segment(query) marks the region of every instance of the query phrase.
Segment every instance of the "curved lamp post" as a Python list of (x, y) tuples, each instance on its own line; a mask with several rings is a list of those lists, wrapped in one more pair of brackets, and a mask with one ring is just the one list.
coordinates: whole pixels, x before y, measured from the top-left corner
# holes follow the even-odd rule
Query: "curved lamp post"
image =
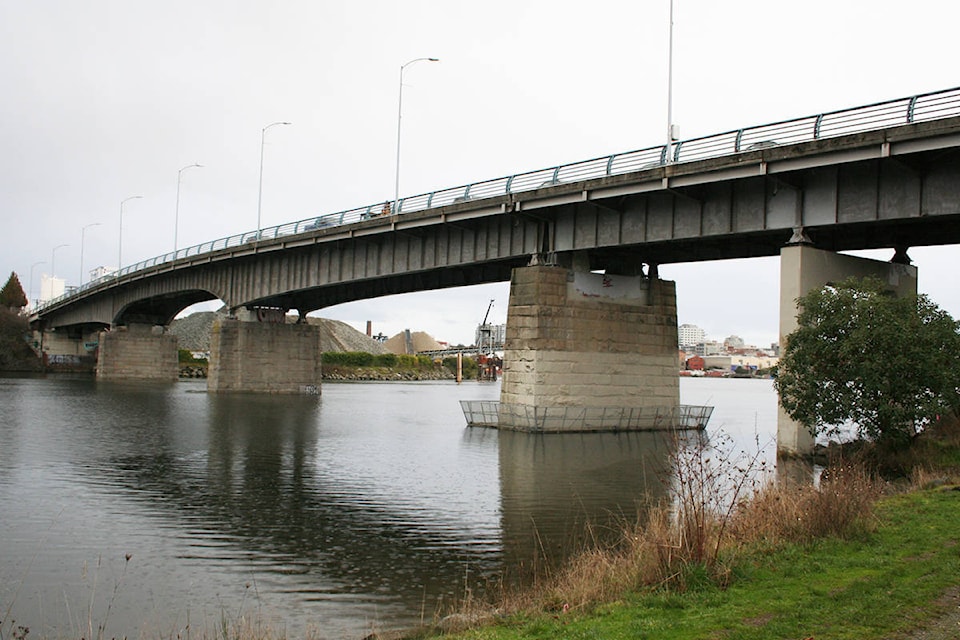
[(261, 146), (260, 161), (258, 195), (257, 218), (257, 232), (256, 239), (259, 241), (261, 234), (261, 215), (262, 193), (263, 164), (264, 158), (264, 149), (265, 135), (266, 131), (272, 127), (280, 125), (290, 125), (290, 122), (281, 121), (272, 123), (262, 128), (261, 139)]
[(119, 231), (118, 248), (118, 262), (116, 275), (119, 275), (120, 271), (122, 268), (122, 232), (123, 210), (124, 204), (130, 200), (143, 198), (139, 195), (137, 196), (133, 196), (123, 199), (120, 203)]
[(421, 61), (436, 62), (440, 60), (437, 58), (431, 58), (423, 57), (410, 60), (400, 66), (398, 105), (397, 130), (395, 184), (395, 196), (393, 204), (393, 213), (398, 213), (397, 208), (399, 197), (400, 164), (402, 107), (403, 81), (403, 72), (406, 67)]
[[(35, 267), (47, 263), (44, 261), (37, 261), (31, 265), (30, 272), (30, 278), (28, 296), (28, 298), (31, 294), (33, 286), (33, 272)], [(37, 304), (35, 301), (34, 305), (37, 306)]]
[(79, 286), (83, 286), (83, 277), (84, 271), (83, 267), (84, 261), (84, 251), (85, 229), (95, 226), (99, 226), (103, 223), (97, 222), (94, 223), (91, 223), (82, 227), (81, 234), (80, 261), (80, 273)]
[(55, 257), (56, 251), (62, 248), (70, 246), (69, 244), (61, 244), (54, 247), (51, 254), (51, 278), (56, 278), (55, 269)]
[(201, 168), (204, 166), (195, 162), (194, 164), (188, 165), (178, 170), (178, 174), (176, 198), (175, 217), (174, 242), (174, 246), (173, 250), (174, 254), (174, 259), (176, 259), (176, 254), (178, 247), (178, 227), (179, 211), (180, 189), (182, 173), (186, 170), (192, 168)]

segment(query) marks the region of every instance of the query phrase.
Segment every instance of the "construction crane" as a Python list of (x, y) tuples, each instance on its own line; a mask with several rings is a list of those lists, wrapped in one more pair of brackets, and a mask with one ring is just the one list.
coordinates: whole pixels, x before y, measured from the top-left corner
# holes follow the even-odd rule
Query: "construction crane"
[(491, 298), (486, 313), (478, 331), (478, 354), (477, 358), (478, 368), (478, 380), (485, 380), (496, 381), (499, 367), (499, 358), (496, 357), (493, 350), (493, 332), (488, 322), (490, 312), (495, 301)]
[(494, 299), (491, 299), (488, 306), (486, 313), (483, 320), (482, 325), (486, 325), (489, 315), (491, 309), (495, 301)]

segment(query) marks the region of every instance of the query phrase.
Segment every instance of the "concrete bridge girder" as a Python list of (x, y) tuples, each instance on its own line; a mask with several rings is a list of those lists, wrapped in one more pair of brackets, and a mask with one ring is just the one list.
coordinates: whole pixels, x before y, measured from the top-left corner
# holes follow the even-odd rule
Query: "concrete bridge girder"
[(180, 301), (220, 298), (230, 309), (259, 305), (311, 311), (347, 301), (425, 289), (508, 280), (510, 269), (529, 263), (531, 255), (586, 252), (591, 268), (636, 271), (636, 265), (778, 255), (796, 227), (803, 227), (816, 246), (833, 251), (960, 242), (960, 117), (888, 129), (605, 177), (367, 221), (193, 256), (125, 276), (117, 284), (86, 292), (74, 303), (44, 313), (46, 326), (91, 322), (122, 323), (126, 317), (162, 322)]

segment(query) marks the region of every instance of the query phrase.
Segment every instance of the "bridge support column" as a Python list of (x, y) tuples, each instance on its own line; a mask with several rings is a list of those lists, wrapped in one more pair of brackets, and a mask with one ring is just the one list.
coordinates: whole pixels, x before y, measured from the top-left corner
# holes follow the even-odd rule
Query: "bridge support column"
[(96, 358), (95, 354), (98, 341), (99, 328), (81, 327), (62, 327), (54, 330), (45, 329), (34, 332), (33, 348), (40, 353), (43, 368), (48, 371), (93, 373), (96, 368)]
[(207, 381), (209, 392), (249, 392), (291, 394), (319, 394), (321, 383), (321, 348), (319, 327), (306, 324), (286, 324), (282, 322), (263, 322), (232, 319), (218, 319), (212, 327), (210, 361)]
[[(917, 291), (917, 269), (909, 264), (884, 262), (817, 249), (808, 244), (796, 244), (782, 248), (780, 256), (780, 319), (779, 336), (781, 349), (786, 349), (786, 337), (797, 328), (798, 298), (831, 282), (839, 282), (852, 277), (860, 278), (873, 276), (886, 283), (890, 290), (897, 295), (915, 295)], [(803, 455), (812, 452), (815, 444), (813, 436), (807, 429), (790, 418), (778, 404), (778, 424), (777, 451), (780, 456)]]
[(591, 431), (665, 428), (671, 426), (679, 405), (678, 348), (675, 283), (654, 278), (596, 274), (552, 266), (532, 266), (514, 269), (511, 279), (499, 421), (500, 428), (535, 431)]
[(134, 324), (100, 332), (96, 374), (99, 379), (108, 380), (146, 380), (174, 382), (178, 379), (178, 345), (176, 336), (164, 332), (163, 327)]

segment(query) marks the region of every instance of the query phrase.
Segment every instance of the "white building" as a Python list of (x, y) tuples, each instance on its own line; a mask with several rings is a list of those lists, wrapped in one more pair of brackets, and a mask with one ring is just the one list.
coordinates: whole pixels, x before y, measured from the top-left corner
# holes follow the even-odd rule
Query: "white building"
[(705, 337), (705, 331), (701, 328), (695, 325), (687, 324), (681, 324), (678, 328), (678, 339), (680, 347), (694, 346), (704, 341)]
[(41, 276), (39, 302), (42, 303), (54, 299), (64, 294), (65, 290), (65, 280), (44, 274)]
[(98, 280), (97, 279), (107, 275), (114, 274), (118, 269), (114, 267), (100, 266), (94, 269), (90, 270), (89, 275), (90, 281)]

